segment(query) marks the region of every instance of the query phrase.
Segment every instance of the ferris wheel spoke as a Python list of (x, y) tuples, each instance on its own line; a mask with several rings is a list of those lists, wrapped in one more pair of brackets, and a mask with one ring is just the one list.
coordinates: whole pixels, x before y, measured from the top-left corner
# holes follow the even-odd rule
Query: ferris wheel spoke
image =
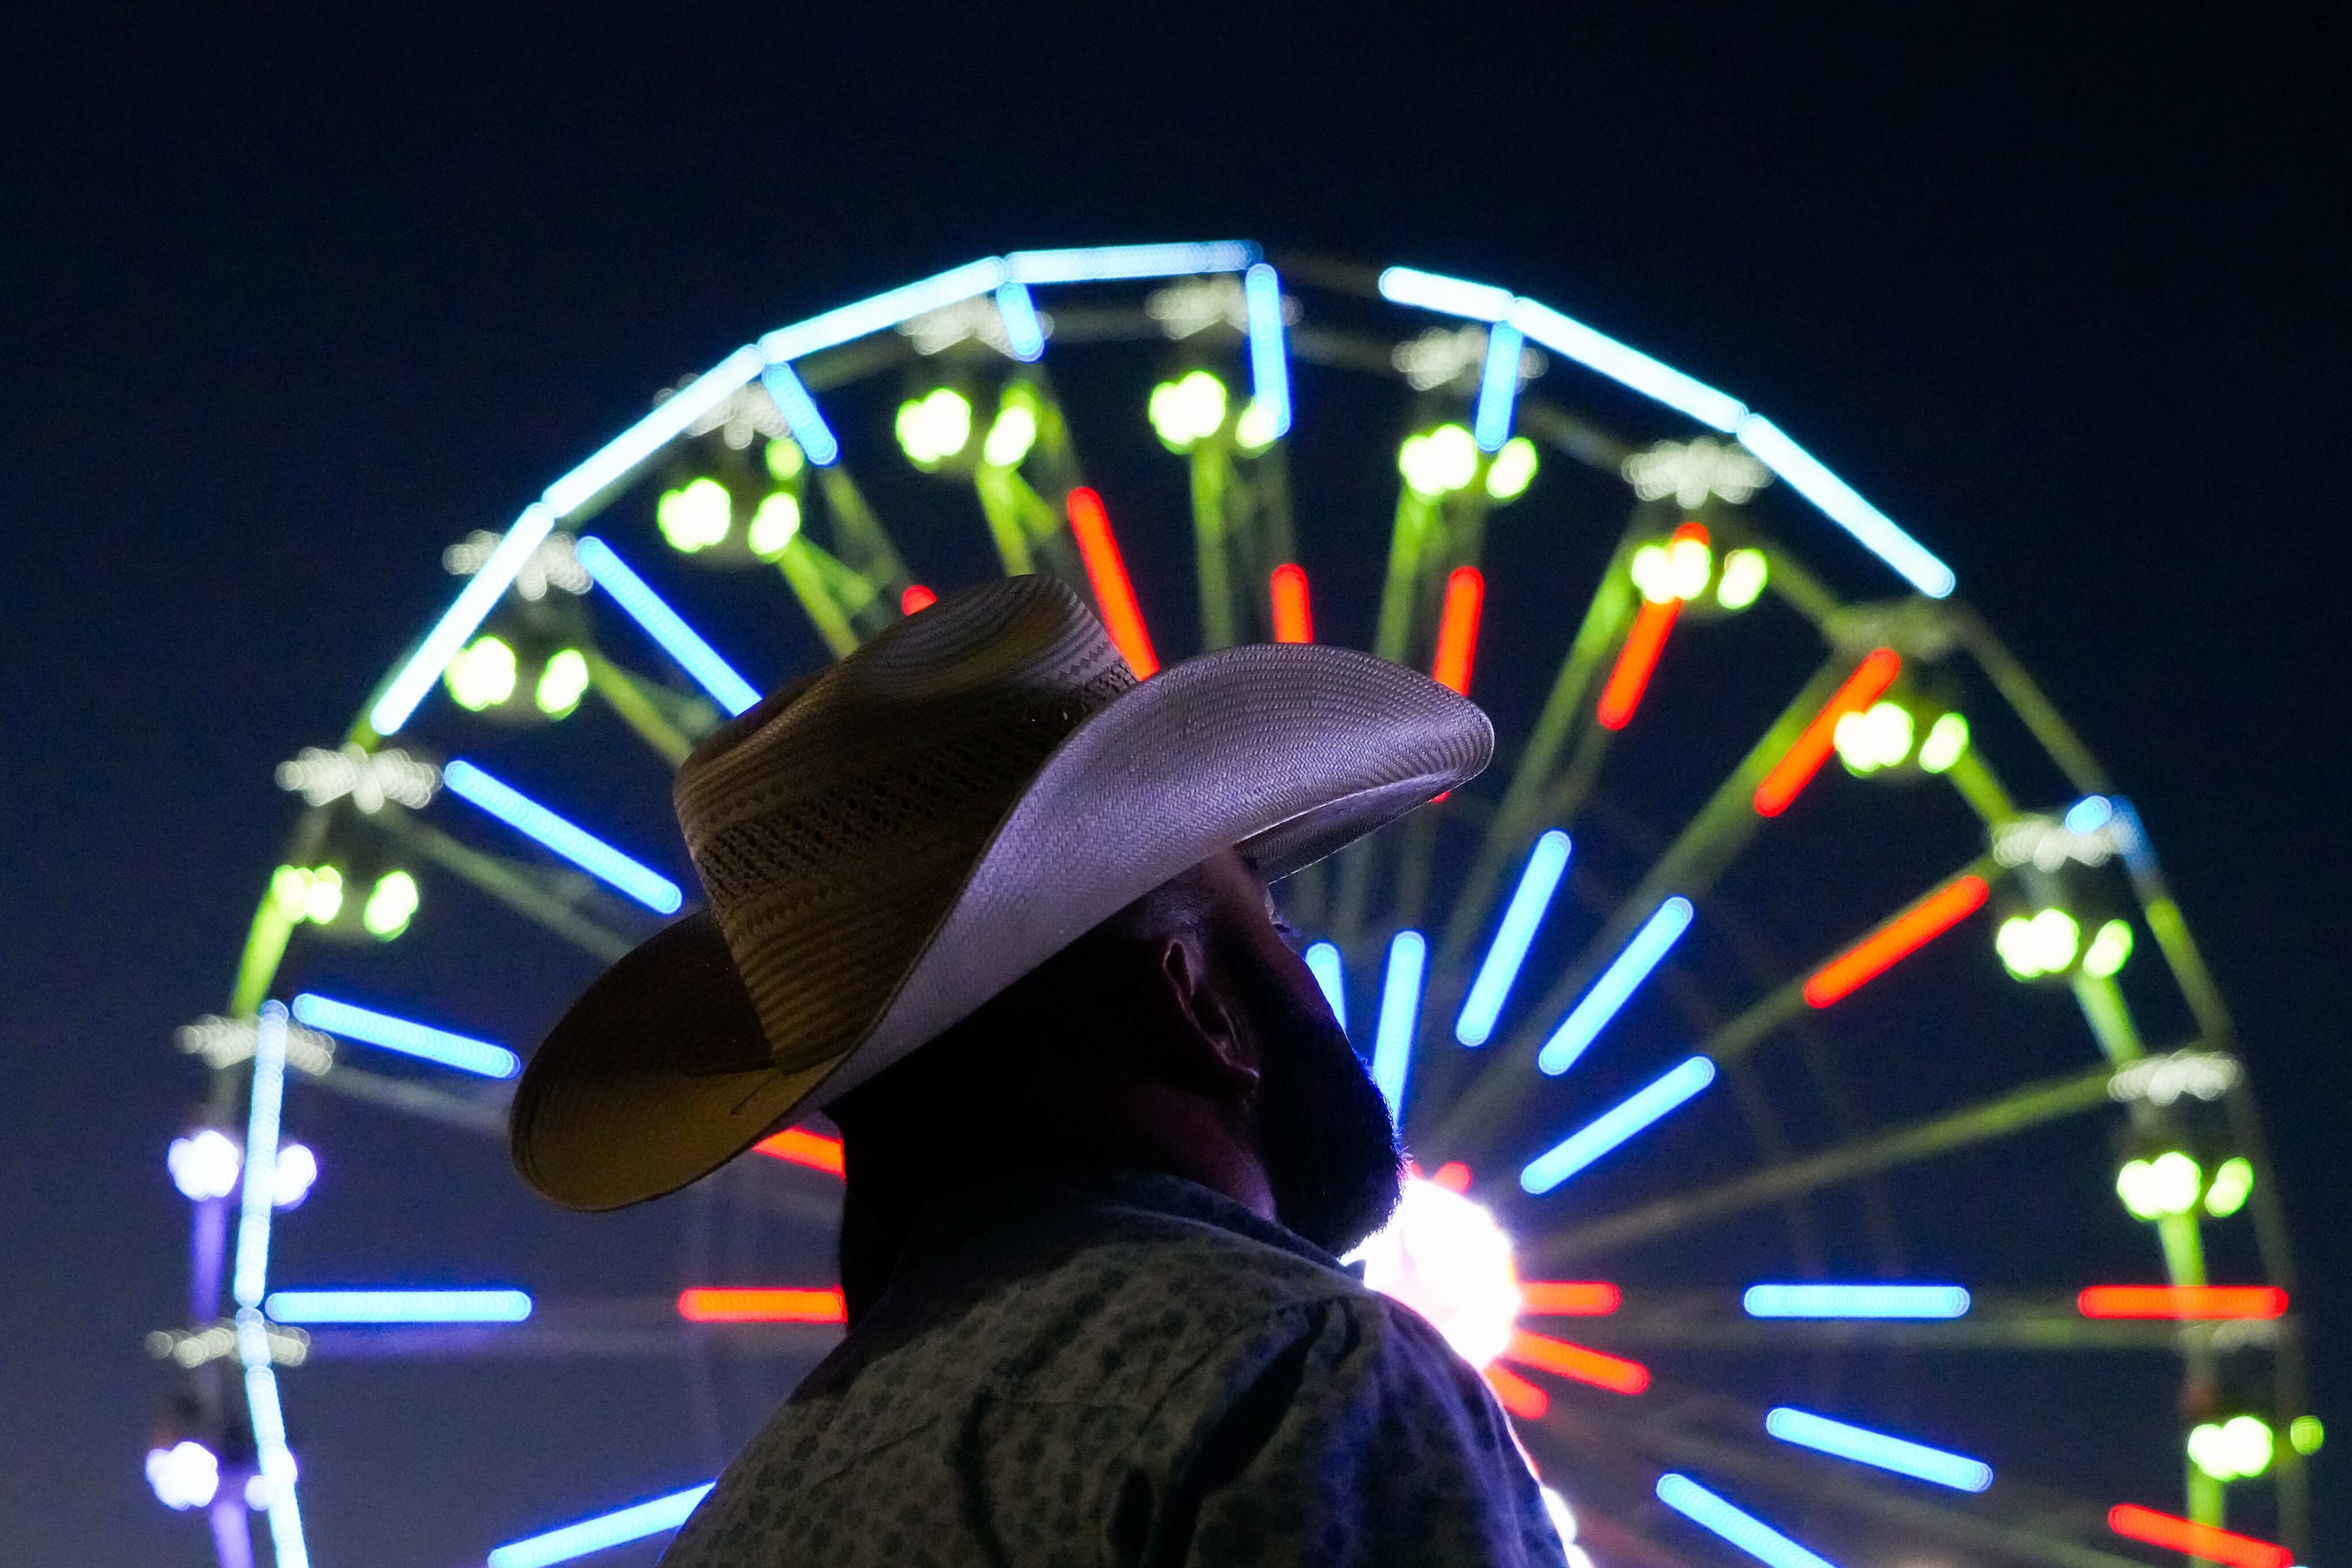
[(631, 673), (592, 646), (580, 648), (589, 672), (591, 688), (625, 724), (674, 770), (691, 752), (693, 742), (665, 710), (651, 684)]
[(1499, 1132), (1523, 1100), (1527, 1076), (1559, 1020), (1669, 895), (1696, 899), (1737, 857), (1761, 820), (1751, 805), (1754, 789), (1810, 723), (1849, 673), (1844, 659), (1834, 657), (1820, 668), (1673, 841), (1609, 920), (1528, 1012), (1502, 1050), (1473, 1078), (1439, 1127), (1438, 1146), (1457, 1146), (1469, 1142), (1472, 1131)]
[(1531, 1269), (1546, 1270), (1619, 1247), (1670, 1235), (1746, 1210), (1840, 1184), (1894, 1166), (1924, 1161), (2108, 1104), (2111, 1069), (2103, 1066), (2083, 1073), (2041, 1082), (1940, 1117), (1763, 1170), (1696, 1192), (1665, 1198), (1550, 1237), (1528, 1247)]
[(467, 847), (427, 824), (409, 819), (385, 822), (385, 830), (436, 864), (603, 963), (615, 963), (635, 945), (635, 942), (581, 912), (572, 899), (554, 890), (548, 874), (539, 868)]
[(492, 1090), (467, 1095), (413, 1080), (373, 1073), (338, 1062), (322, 1074), (304, 1079), (338, 1094), (461, 1130), (502, 1139), (507, 1131), (509, 1091)]

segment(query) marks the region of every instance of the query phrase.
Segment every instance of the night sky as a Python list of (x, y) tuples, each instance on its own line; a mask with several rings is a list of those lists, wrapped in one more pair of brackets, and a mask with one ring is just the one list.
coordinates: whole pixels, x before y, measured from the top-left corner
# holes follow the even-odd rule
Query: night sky
[[(269, 764), (341, 732), (363, 690), (447, 594), (436, 553), (467, 528), (493, 527), (642, 409), (648, 394), (770, 326), (974, 256), (1026, 246), (1222, 237), (1489, 278), (1559, 306), (1765, 409), (1937, 552), (2137, 802), (2236, 1015), (2283, 1165), (2321, 1413), (2352, 1448), (2352, 1211), (2345, 1200), (2346, 1017), (2345, 594), (2347, 134), (2341, 22), (2137, 10), (1989, 20), (1737, 10), (1428, 8), (1425, 19), (1192, 6), (1151, 19), (1013, 16), (881, 33), (718, 11), (618, 25), (582, 10), (329, 23), (289, 8), (194, 23), (145, 15), (8, 22), (0, 497), (14, 567), (0, 576), (0, 794), (9, 824), (0, 979), (11, 1089), (0, 1149), (13, 1273), (0, 1301), (0, 1536), (12, 1561), (208, 1563), (202, 1526), (156, 1507), (138, 1469), (161, 1377), (139, 1341), (183, 1310), (186, 1216), (161, 1160), (202, 1087), (170, 1031), (221, 1004), (247, 921), (289, 815)], [(692, 1421), (665, 1364), (458, 1363), (404, 1371), (346, 1363), (290, 1377), (320, 1562), (448, 1568), (507, 1535), (702, 1477), (794, 1363), (734, 1370)], [(334, 1102), (305, 1122), (330, 1172), (286, 1244), (317, 1279), (417, 1258), (597, 1294), (614, 1258), (642, 1255), (657, 1290), (687, 1212), (674, 1205), (602, 1223), (547, 1215), (520, 1194), (488, 1141), (406, 1129)], [(520, 1038), (586, 967), (526, 942), (473, 984), (479, 1011)], [(2351, 1461), (2333, 1448), (2315, 1462), (2318, 1541), (2352, 1539)], [(420, 942), (393, 987), (468, 955), (463, 931)], [(443, 1420), (484, 1375), (511, 1393), (472, 1431)]]

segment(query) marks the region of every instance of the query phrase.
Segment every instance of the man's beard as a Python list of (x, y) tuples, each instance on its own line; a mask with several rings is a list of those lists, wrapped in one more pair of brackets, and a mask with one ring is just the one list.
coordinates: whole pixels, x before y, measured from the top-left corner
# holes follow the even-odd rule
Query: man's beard
[(1313, 1009), (1255, 963), (1244, 963), (1263, 1055), (1254, 1128), (1281, 1224), (1334, 1255), (1344, 1254), (1385, 1224), (1399, 1201), (1401, 1156), (1386, 1104), (1346, 1036), (1326, 1009)]

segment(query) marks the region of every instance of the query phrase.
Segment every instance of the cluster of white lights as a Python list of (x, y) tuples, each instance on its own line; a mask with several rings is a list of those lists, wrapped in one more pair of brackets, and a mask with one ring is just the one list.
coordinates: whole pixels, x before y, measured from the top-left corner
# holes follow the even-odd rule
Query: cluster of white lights
[(1406, 1304), (1429, 1321), (1465, 1359), (1483, 1369), (1507, 1348), (1523, 1303), (1509, 1237), (1485, 1206), (1433, 1181), (1412, 1176), (1405, 1182), (1400, 1205), (1386, 1226), (1350, 1254), (1347, 1261), (1362, 1263), (1364, 1283)]
[(1654, 604), (1695, 599), (1704, 593), (1713, 573), (1713, 554), (1705, 540), (1685, 536), (1666, 542), (1643, 545), (1636, 551), (1629, 567), (1632, 578), (1646, 601)]
[(2271, 1426), (2252, 1415), (2241, 1415), (2221, 1423), (2203, 1423), (2193, 1428), (2187, 1440), (2187, 1453), (2193, 1463), (2207, 1475), (2223, 1482), (2259, 1476), (2270, 1468), (2275, 1450), (2275, 1440)]
[(2242, 1207), (2255, 1185), (2252, 1163), (2242, 1156), (2232, 1156), (2216, 1168), (2209, 1183), (2198, 1163), (2185, 1152), (2174, 1149), (2149, 1159), (2136, 1159), (2123, 1164), (2116, 1183), (2118, 1196), (2134, 1217), (2149, 1221), (2188, 1215), (2200, 1206), (2215, 1218), (2228, 1217)]
[[(1406, 437), (1399, 448), (1398, 468), (1409, 488), (1417, 495), (1433, 499), (1465, 490), (1477, 481), (1482, 454), (1473, 433), (1461, 424), (1450, 423)], [(1537, 473), (1538, 459), (1535, 445), (1524, 436), (1506, 440), (1486, 465), (1485, 484), (1489, 496), (1497, 500), (1510, 500), (1525, 491)]]
[(218, 1457), (203, 1445), (189, 1438), (166, 1448), (151, 1449), (145, 1458), (145, 1475), (159, 1501), (177, 1511), (208, 1506), (216, 1495), (221, 1479)]
[[(1244, 331), (1248, 324), (1246, 296), (1238, 279), (1229, 275), (1185, 279), (1149, 294), (1144, 308), (1169, 339), (1181, 341), (1219, 325)], [(1297, 302), (1285, 300), (1285, 320), (1297, 321)]]
[(732, 497), (718, 479), (706, 476), (661, 495), (655, 509), (657, 526), (667, 542), (681, 552), (691, 553), (719, 544), (727, 538), (732, 520)]
[[(1391, 363), (1414, 390), (1426, 392), (1460, 383), (1481, 372), (1487, 359), (1490, 333), (1485, 327), (1468, 325), (1452, 330), (1433, 328), (1392, 349)], [(1538, 350), (1520, 346), (1515, 373), (1521, 386), (1541, 375), (1549, 366), (1546, 357)]]
[(415, 809), (428, 805), (439, 784), (439, 770), (395, 747), (371, 752), (356, 742), (348, 742), (337, 751), (305, 746), (294, 759), (278, 764), (273, 777), (280, 789), (299, 794), (311, 805), (323, 805), (349, 795), (359, 810), (373, 816), (388, 801)]
[[(230, 1018), (208, 1015), (177, 1029), (174, 1038), (178, 1050), (200, 1058), (209, 1068), (223, 1068), (242, 1062), (254, 1056), (258, 1027), (255, 1018)], [(311, 1077), (322, 1077), (333, 1068), (336, 1046), (331, 1037), (297, 1023), (287, 1026), (286, 1058), (288, 1065)]]
[(1700, 436), (1686, 443), (1662, 441), (1622, 460), (1620, 471), (1643, 500), (1652, 500), (1672, 496), (1683, 509), (1700, 507), (1711, 494), (1734, 504), (1743, 503), (1771, 481), (1772, 473), (1751, 455), (1738, 447)]
[(973, 421), (970, 401), (954, 389), (941, 385), (921, 398), (901, 404), (895, 421), (895, 434), (909, 458), (919, 466), (932, 467), (961, 453), (970, 442)]
[[(984, 295), (960, 300), (923, 313), (898, 324), (896, 330), (909, 340), (919, 355), (933, 356), (966, 341), (978, 340), (1005, 357), (1034, 357), (1016, 355), (1003, 311), (993, 300)], [(1039, 311), (1036, 315), (1040, 337), (1051, 335), (1052, 319)]]
[(2001, 822), (1992, 831), (1992, 847), (1996, 860), (2005, 868), (2030, 864), (2045, 872), (2053, 871), (2071, 860), (2092, 868), (2103, 865), (2119, 850), (2113, 818), (2087, 831), (2075, 831), (2058, 819), (2045, 816), (2031, 815)]
[[(147, 1334), (145, 1343), (150, 1354), (159, 1360), (168, 1360), (185, 1369), (236, 1355), (239, 1345), (238, 1330), (225, 1321), (193, 1330), (159, 1330)], [(310, 1337), (305, 1329), (272, 1323), (265, 1326), (272, 1364), (295, 1367), (305, 1363), (310, 1353)]]
[(2108, 1080), (2109, 1098), (2120, 1102), (2141, 1100), (2161, 1107), (2168, 1107), (2186, 1095), (2209, 1102), (2221, 1098), (2240, 1083), (2243, 1071), (2234, 1058), (2225, 1053), (2189, 1049), (2145, 1058), (2118, 1068)]
[(747, 449), (755, 438), (783, 439), (790, 436), (789, 425), (764, 386), (755, 382), (741, 386), (686, 426), (683, 434), (693, 437), (717, 432), (727, 447), (739, 451)]
[(2061, 973), (2073, 964), (2079, 948), (2080, 924), (2065, 910), (2053, 907), (2029, 916), (2012, 916), (2003, 921), (1996, 933), (1995, 949), (2012, 976), (2023, 981)]
[[(511, 585), (526, 601), (538, 602), (552, 588), (576, 595), (587, 593), (591, 578), (576, 558), (572, 535), (554, 531), (538, 544), (517, 570)], [(503, 542), (503, 535), (478, 529), (458, 543), (446, 548), (441, 558), (446, 571), (454, 575), (473, 576), (488, 563)]]
[(1833, 744), (1848, 771), (1864, 776), (1900, 763), (1910, 754), (1914, 734), (1914, 721), (1908, 710), (1895, 701), (1881, 701), (1866, 710), (1841, 715), (1833, 730)]

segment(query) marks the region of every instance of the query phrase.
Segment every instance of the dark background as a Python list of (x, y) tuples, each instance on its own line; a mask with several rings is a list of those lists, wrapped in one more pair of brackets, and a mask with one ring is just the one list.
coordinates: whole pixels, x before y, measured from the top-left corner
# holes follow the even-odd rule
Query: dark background
[[(2343, 1181), (2346, 836), (2341, 824), (2347, 494), (2345, 28), (2276, 11), (2257, 26), (2184, 10), (2040, 11), (2002, 19), (1768, 9), (1289, 14), (1198, 6), (1159, 14), (902, 20), (884, 32), (714, 10), (617, 24), (577, 9), (328, 24), (289, 8), (194, 23), (151, 15), (7, 23), (0, 422), (0, 792), (9, 825), (0, 932), (8, 1091), (0, 1143), (12, 1271), (0, 1302), (0, 1538), (21, 1562), (204, 1562), (202, 1528), (155, 1507), (138, 1471), (157, 1376), (137, 1347), (184, 1291), (184, 1211), (160, 1163), (197, 1084), (166, 1046), (172, 1026), (217, 1005), (287, 812), (267, 764), (341, 729), (359, 693), (444, 594), (432, 556), (464, 527), (491, 527), (641, 409), (646, 393), (768, 326), (972, 256), (1027, 245), (1224, 236), (1465, 272), (1550, 300), (1761, 406), (1938, 552), (2138, 803), (2240, 1022), (2281, 1155), (2316, 1351), (2315, 1406), (2352, 1431), (2352, 1265)], [(341, 1562), (446, 1563), (464, 1548), (667, 1484), (676, 1377), (625, 1372), (566, 1416), (573, 1451), (544, 1453), (545, 1411), (527, 1406), (420, 1470), (370, 1462), (429, 1445), (442, 1385), (331, 1368), (292, 1395), (338, 1407), (309, 1507)], [(495, 1224), (441, 1196), (492, 1179), (495, 1150), (388, 1135), (350, 1112), (317, 1131), (394, 1230), (336, 1230), (331, 1169), (308, 1263), (353, 1273), (405, 1243), (470, 1264), (561, 1276), (579, 1234), (551, 1226), (519, 1259)], [(2321, 1542), (2352, 1532), (2334, 1450), (2315, 1471)], [(517, 1479), (564, 1505), (517, 1519)], [(627, 1234), (668, 1249), (657, 1215)]]

